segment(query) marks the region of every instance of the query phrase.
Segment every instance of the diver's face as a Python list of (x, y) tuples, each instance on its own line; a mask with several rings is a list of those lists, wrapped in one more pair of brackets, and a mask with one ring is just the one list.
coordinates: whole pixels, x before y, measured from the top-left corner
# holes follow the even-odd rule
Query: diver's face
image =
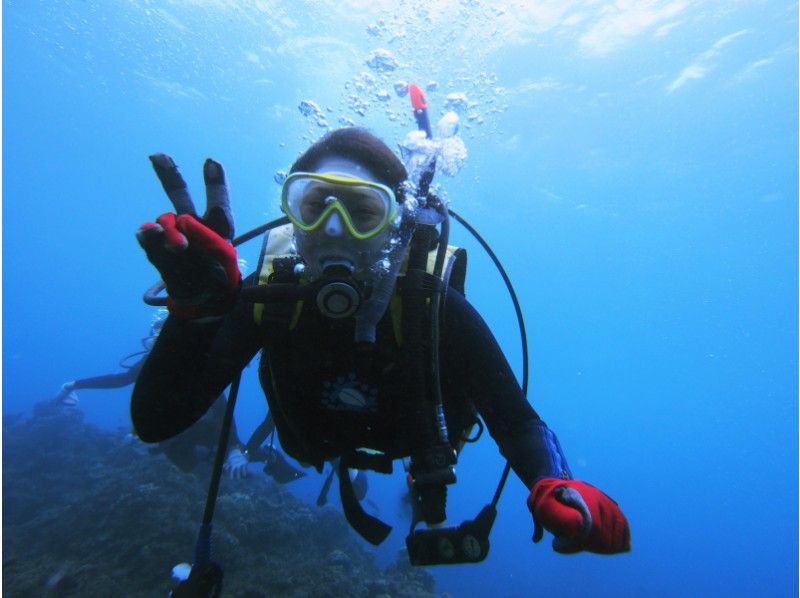
[[(297, 249), (306, 266), (306, 273), (313, 279), (318, 278), (328, 266), (346, 266), (358, 280), (372, 280), (375, 276), (375, 264), (383, 258), (393, 227), (388, 226), (370, 238), (358, 239), (352, 235), (339, 210), (333, 209), (317, 229), (305, 232), (295, 225), (294, 230)], [(380, 182), (362, 165), (349, 159), (331, 157), (323, 159), (312, 172), (316, 174), (341, 176), (376, 183)], [(370, 218), (370, 206), (366, 197), (361, 205), (357, 196), (347, 198), (346, 204), (352, 220), (359, 218)], [(309, 202), (308, 210), (325, 209), (324, 205), (317, 206)], [(323, 203), (326, 198), (319, 198)]]

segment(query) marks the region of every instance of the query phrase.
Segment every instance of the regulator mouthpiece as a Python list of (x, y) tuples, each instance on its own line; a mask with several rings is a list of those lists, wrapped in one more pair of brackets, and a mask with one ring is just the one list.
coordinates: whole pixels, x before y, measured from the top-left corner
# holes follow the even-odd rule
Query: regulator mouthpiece
[(327, 317), (335, 319), (341, 319), (353, 315), (361, 305), (361, 293), (357, 284), (353, 279), (351, 269), (342, 265), (333, 265), (324, 269), (316, 297), (316, 304), (321, 313)]

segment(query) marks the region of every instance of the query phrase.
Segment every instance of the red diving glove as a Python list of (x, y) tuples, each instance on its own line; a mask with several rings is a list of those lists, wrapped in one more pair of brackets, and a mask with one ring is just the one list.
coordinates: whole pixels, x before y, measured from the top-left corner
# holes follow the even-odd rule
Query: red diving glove
[(207, 191), (207, 210), (202, 219), (198, 218), (184, 181), (172, 159), (162, 153), (150, 157), (154, 168), (178, 215), (166, 212), (155, 221), (142, 224), (137, 233), (137, 238), (151, 262), (158, 270), (166, 286), (169, 312), (188, 319), (222, 315), (227, 312), (235, 301), (241, 281), (236, 251), (229, 241), (233, 235), (233, 223), (227, 189), (221, 165), (208, 159), (203, 167)]
[(544, 478), (535, 483), (531, 491), (527, 502), (534, 519), (535, 531), (533, 541), (538, 543), (543, 537), (543, 528), (554, 534), (553, 547), (555, 551), (567, 554), (584, 550), (602, 554), (612, 554), (630, 551), (630, 533), (627, 520), (615, 501), (596, 488), (584, 482), (551, 478)]

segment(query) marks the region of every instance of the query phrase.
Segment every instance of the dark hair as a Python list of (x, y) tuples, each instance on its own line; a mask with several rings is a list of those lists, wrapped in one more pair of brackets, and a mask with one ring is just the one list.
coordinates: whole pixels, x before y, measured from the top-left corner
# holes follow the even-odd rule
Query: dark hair
[(325, 157), (337, 156), (349, 159), (365, 167), (376, 179), (394, 190), (399, 201), (402, 201), (401, 185), (408, 177), (405, 167), (395, 153), (380, 139), (364, 128), (356, 127), (348, 127), (329, 132), (307, 149), (292, 165), (290, 172), (305, 171), (313, 171)]

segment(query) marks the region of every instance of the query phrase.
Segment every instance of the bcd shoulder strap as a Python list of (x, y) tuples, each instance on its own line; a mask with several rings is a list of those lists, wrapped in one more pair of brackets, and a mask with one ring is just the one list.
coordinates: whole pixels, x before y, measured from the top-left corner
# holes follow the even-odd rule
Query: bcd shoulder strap
[[(441, 277), (441, 283), (444, 290), (444, 295), (446, 299), (446, 288), (451, 287), (463, 295), (465, 291), (465, 284), (467, 261), (467, 253), (465, 249), (451, 245), (447, 245), (445, 261)], [(389, 307), (393, 330), (397, 344), (402, 345), (403, 339), (402, 328), (402, 301), (400, 293), (395, 292)], [(436, 249), (429, 251), (426, 267), (426, 274), (432, 276), (436, 259)], [(401, 282), (405, 281), (408, 263), (407, 261), (401, 270), (400, 277)], [(446, 313), (446, 305), (441, 312)]]

